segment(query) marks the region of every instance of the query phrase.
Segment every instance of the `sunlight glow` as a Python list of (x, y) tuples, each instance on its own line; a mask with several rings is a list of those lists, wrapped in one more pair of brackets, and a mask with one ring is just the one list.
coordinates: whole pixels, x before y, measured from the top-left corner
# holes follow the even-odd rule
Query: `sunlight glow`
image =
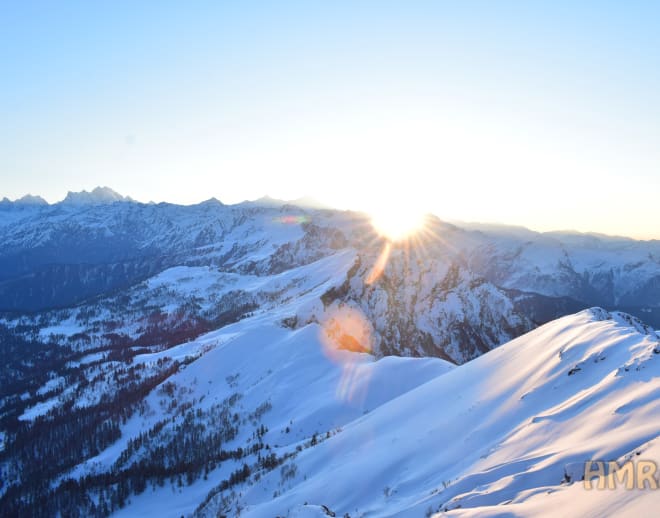
[(371, 222), (375, 230), (382, 236), (393, 242), (400, 241), (409, 238), (423, 227), (425, 219), (424, 212), (409, 207), (399, 208), (395, 206), (371, 213)]

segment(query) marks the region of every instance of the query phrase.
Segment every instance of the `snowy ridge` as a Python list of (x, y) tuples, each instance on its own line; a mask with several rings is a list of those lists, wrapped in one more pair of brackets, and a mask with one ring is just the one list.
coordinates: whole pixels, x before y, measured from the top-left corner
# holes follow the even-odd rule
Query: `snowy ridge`
[[(279, 473), (268, 474), (255, 486), (246, 488), (243, 500), (247, 516), (274, 516), (301, 507), (301, 501), (330, 507), (340, 516), (347, 512), (359, 516), (366, 512), (374, 516), (418, 516), (428, 510), (463, 509), (524, 501), (532, 495), (569, 489), (574, 496), (578, 490), (562, 483), (566, 466), (592, 459), (615, 459), (657, 437), (660, 429), (660, 359), (657, 336), (644, 335), (616, 318), (601, 320), (602, 311), (586, 311), (546, 325), (471, 362), (450, 371), (382, 405), (315, 448), (303, 451), (296, 459), (299, 476), (289, 483), (290, 489), (273, 500), (271, 490), (278, 490)], [(657, 502), (657, 497), (648, 497), (649, 503)]]

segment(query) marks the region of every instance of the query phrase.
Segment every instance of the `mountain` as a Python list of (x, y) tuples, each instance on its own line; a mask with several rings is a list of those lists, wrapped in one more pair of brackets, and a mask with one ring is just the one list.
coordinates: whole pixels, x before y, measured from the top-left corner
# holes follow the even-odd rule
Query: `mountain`
[[(515, 310), (506, 293), (472, 274), (459, 256), (441, 242), (429, 243), (437, 257), (423, 262), (420, 248), (408, 253), (396, 246), (379, 282), (366, 282), (386, 243), (371, 230), (365, 215), (338, 211), (303, 209), (292, 205), (264, 206), (255, 203), (230, 206), (210, 202), (188, 207), (165, 204), (152, 205), (124, 202), (110, 205), (74, 206), (61, 203), (0, 227), (0, 298), (2, 309), (20, 313), (84, 304), (95, 306), (120, 290), (141, 290), (141, 282), (178, 266), (212, 269), (221, 278), (265, 279), (328, 258), (337, 257), (337, 281), (319, 301), (318, 314), (346, 304), (358, 306), (375, 325), (371, 347), (377, 354), (434, 355), (461, 363), (533, 327), (534, 323)], [(204, 315), (188, 308), (190, 320), (204, 320), (208, 330), (220, 309), (215, 307)], [(304, 324), (316, 315), (300, 315), (299, 324)], [(411, 288), (411, 283), (425, 286), (423, 293)], [(57, 314), (34, 317), (38, 319), (58, 319)], [(243, 299), (265, 298), (249, 292)], [(305, 274), (314, 277), (314, 266)], [(216, 290), (206, 296), (219, 297)]]
[[(173, 347), (152, 353), (145, 347), (126, 358), (106, 351), (67, 357), (64, 369), (12, 403), (20, 413), (18, 429), (4, 432), (2, 508), (8, 517), (38, 508), (44, 516), (63, 509), (67, 515), (166, 516), (418, 516), (447, 510), (449, 515), (546, 515), (561, 509), (568, 516), (599, 515), (624, 501), (638, 512), (652, 513), (657, 504), (656, 492), (598, 492), (598, 499), (583, 489), (581, 478), (586, 460), (635, 458), (659, 461), (660, 335), (633, 317), (596, 308), (553, 321), (459, 367), (439, 359), (388, 357), (377, 360), (368, 353), (345, 350), (348, 343), (364, 343), (363, 329), (352, 324), (350, 313), (292, 329), (283, 324), (291, 310), (282, 304)], [(289, 303), (303, 307), (313, 303), (325, 287), (308, 285), (305, 294)], [(53, 490), (44, 493), (37, 481), (52, 484)], [(27, 463), (36, 454), (43, 464)]]
[[(586, 497), (580, 478), (588, 459), (658, 459), (660, 341), (651, 324), (660, 312), (660, 243), (571, 233), (538, 233), (518, 228), (456, 226), (429, 216), (422, 232), (409, 240), (392, 244), (375, 234), (366, 215), (265, 200), (228, 206), (214, 199), (192, 206), (138, 203), (112, 192), (96, 189), (57, 204), (0, 202), (0, 439), (0, 516), (100, 516), (115, 515), (210, 516), (416, 516), (447, 511), (449, 515), (539, 515), (545, 508), (582, 516), (625, 506), (648, 513), (658, 499), (645, 493), (614, 491)], [(637, 317), (619, 310), (630, 307)]]
[[(629, 312), (656, 326), (660, 325), (660, 242), (568, 234), (541, 234), (519, 228), (495, 227), (463, 228), (429, 217), (423, 239), (393, 246), (380, 279), (367, 282), (386, 245), (373, 231), (365, 214), (302, 207), (270, 199), (227, 206), (214, 199), (193, 206), (136, 203), (106, 188), (98, 188), (89, 193), (79, 193), (66, 199), (118, 200), (122, 203), (62, 203), (0, 213), (0, 310), (17, 313), (46, 311), (100, 300), (124, 290), (133, 289), (142, 282), (175, 266), (206, 267), (224, 274), (262, 277), (276, 274), (342, 253), (353, 258), (339, 265), (345, 277), (321, 299), (325, 307), (348, 304), (357, 306), (375, 327), (373, 350), (379, 354), (433, 355), (461, 363), (554, 318), (595, 305)], [(190, 310), (193, 319), (207, 318)]]
[(68, 192), (67, 196), (59, 203), (66, 205), (100, 205), (111, 204), (116, 202), (131, 201), (130, 198), (121, 195), (108, 187), (96, 187), (90, 193), (84, 190), (80, 192)]
[(48, 205), (46, 200), (39, 196), (35, 196), (28, 194), (12, 202), (6, 197), (0, 200), (0, 208), (18, 208), (28, 206), (43, 206)]
[(607, 306), (635, 308), (637, 313), (646, 306), (655, 308), (660, 290), (658, 267), (660, 263), (660, 241), (637, 241), (627, 238), (619, 238), (588, 234), (566, 233), (531, 233), (524, 237), (491, 231), (491, 233), (479, 232), (468, 246), (469, 261), (471, 268), (499, 286), (554, 297), (568, 297), (578, 301)]
[[(197, 511), (201, 517), (242, 507), (246, 516), (323, 515), (303, 512), (307, 506), (326, 506), (339, 516), (419, 516), (427, 512), (460, 509), (459, 515), (499, 515), (506, 513), (553, 514), (552, 501), (563, 501), (568, 516), (576, 516), (580, 470), (587, 459), (619, 459), (631, 454), (659, 461), (660, 389), (660, 342), (653, 330), (641, 328), (628, 316), (594, 309), (552, 322), (465, 365), (449, 370), (381, 405), (365, 404), (368, 412), (312, 448), (303, 448), (287, 468), (265, 474), (258, 483), (243, 486), (234, 504), (223, 503), (221, 498), (212, 498)], [(152, 502), (153, 494), (137, 500), (135, 509)], [(657, 497), (646, 497), (647, 513), (657, 505)], [(287, 451), (287, 441), (275, 432), (281, 451)], [(354, 394), (360, 394), (362, 377), (358, 375)]]

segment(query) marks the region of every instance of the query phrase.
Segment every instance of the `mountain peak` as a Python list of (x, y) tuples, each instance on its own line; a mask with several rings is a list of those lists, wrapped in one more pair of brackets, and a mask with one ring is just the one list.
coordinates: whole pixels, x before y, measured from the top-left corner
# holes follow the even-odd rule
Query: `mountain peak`
[(269, 207), (278, 207), (284, 205), (286, 202), (283, 200), (272, 197), (268, 195), (266, 195), (254, 201), (254, 204)]
[(236, 205), (246, 207), (275, 208), (279, 208), (287, 203), (283, 200), (279, 200), (268, 195), (266, 195), (254, 200), (246, 200)]
[(224, 206), (224, 205), (221, 201), (214, 197), (212, 197), (199, 203), (200, 206)]
[(90, 192), (84, 190), (80, 192), (73, 192), (69, 191), (66, 197), (61, 203), (72, 205), (98, 205), (109, 204), (121, 201), (131, 201), (131, 197), (125, 197), (108, 187), (104, 186), (105, 187), (96, 187)]
[(13, 203), (24, 205), (43, 206), (48, 204), (46, 200), (40, 196), (30, 195), (32, 194), (27, 194), (18, 199)]
[(31, 207), (44, 206), (48, 205), (46, 200), (39, 196), (35, 196), (30, 194), (27, 194), (22, 197), (12, 201), (5, 197), (0, 201), (0, 206), (5, 207)]

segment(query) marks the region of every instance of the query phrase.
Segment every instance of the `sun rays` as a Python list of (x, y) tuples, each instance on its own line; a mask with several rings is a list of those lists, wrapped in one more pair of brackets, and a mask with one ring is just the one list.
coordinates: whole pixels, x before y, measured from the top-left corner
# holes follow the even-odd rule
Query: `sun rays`
[[(409, 269), (413, 261), (422, 264), (430, 264), (434, 258), (450, 255), (454, 255), (459, 251), (442, 235), (453, 227), (442, 222), (437, 218), (429, 214), (413, 214), (409, 216), (393, 215), (387, 219), (392, 223), (387, 227), (381, 226), (383, 220), (376, 220), (375, 216), (370, 216), (368, 222), (370, 228), (366, 233), (371, 236), (365, 243), (364, 250), (378, 250), (371, 269), (366, 278), (366, 284), (371, 285), (378, 281), (386, 272), (389, 262), (395, 260), (402, 261), (404, 268)], [(384, 228), (390, 229), (385, 232)]]
[[(405, 283), (414, 283), (423, 268), (431, 268), (437, 260), (452, 260), (460, 253), (447, 238), (447, 234), (459, 230), (431, 215), (416, 216), (417, 220), (409, 217), (406, 222), (415, 222), (404, 232), (398, 232), (405, 227), (398, 219), (386, 234), (382, 228), (377, 227), (371, 215), (354, 213), (351, 217), (359, 218), (350, 236), (359, 253), (358, 267), (365, 286), (364, 297), (373, 291), (381, 289), (380, 283), (398, 278)], [(336, 398), (354, 405), (359, 405), (364, 400), (370, 384), (370, 373), (359, 353), (378, 354), (379, 346), (374, 327), (365, 314), (366, 310), (359, 301), (334, 303), (329, 306), (320, 322), (320, 337), (324, 353), (328, 359), (341, 366), (341, 376), (337, 387)]]

